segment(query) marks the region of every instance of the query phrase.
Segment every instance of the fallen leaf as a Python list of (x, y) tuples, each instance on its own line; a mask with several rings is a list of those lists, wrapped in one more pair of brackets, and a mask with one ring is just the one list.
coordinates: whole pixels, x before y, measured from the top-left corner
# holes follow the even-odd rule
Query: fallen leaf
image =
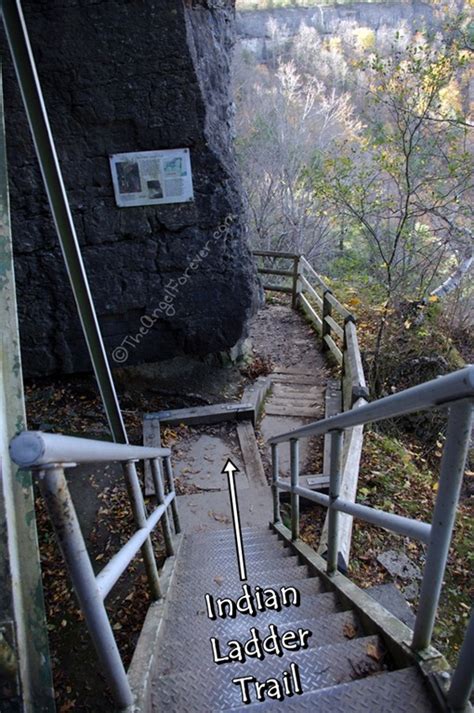
[(384, 658), (385, 654), (384, 650), (377, 644), (373, 644), (371, 643), (367, 645), (367, 655), (371, 658), (378, 662), (380, 662)]
[(348, 622), (344, 625), (343, 630), (343, 632), (344, 636), (350, 639), (356, 637), (357, 633), (357, 629), (354, 625), (353, 623)]

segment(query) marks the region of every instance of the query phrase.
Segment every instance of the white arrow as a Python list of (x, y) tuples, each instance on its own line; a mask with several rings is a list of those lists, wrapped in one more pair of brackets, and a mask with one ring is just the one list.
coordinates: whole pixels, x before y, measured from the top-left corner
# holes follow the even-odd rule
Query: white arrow
[(228, 478), (231, 508), (233, 523), (239, 572), (241, 581), (245, 581), (247, 578), (244, 552), (242, 534), (235, 479), (235, 472), (239, 472), (239, 470), (229, 457), (221, 473), (226, 473)]

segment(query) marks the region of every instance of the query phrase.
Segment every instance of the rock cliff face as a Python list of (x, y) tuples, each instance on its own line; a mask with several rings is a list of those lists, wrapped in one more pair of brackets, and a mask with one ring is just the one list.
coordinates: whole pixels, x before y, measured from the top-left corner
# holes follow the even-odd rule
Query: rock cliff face
[(395, 0), (391, 2), (384, 0), (377, 2), (328, 3), (307, 7), (277, 8), (260, 11), (244, 11), (237, 14), (237, 35), (242, 45), (263, 60), (272, 49), (276, 36), (279, 43), (296, 35), (303, 25), (314, 28), (323, 36), (337, 35), (343, 26), (351, 25), (367, 27), (377, 31), (384, 27), (394, 28), (405, 22), (410, 28), (423, 27), (436, 27), (439, 22), (430, 3), (419, 0)]
[[(165, 359), (184, 354), (203, 355), (229, 350), (245, 333), (245, 324), (256, 303), (256, 276), (241, 217), (241, 191), (231, 143), (231, 98), (229, 94), (229, 69), (233, 41), (234, 13), (232, 0), (174, 0), (141, 2), (64, 0), (24, 0), (23, 7), (92, 292), (112, 365)], [(11, 204), (24, 369), (28, 375), (89, 370), (89, 360), (42, 183), (13, 71), (5, 48), (5, 93)], [(108, 159), (113, 153), (188, 147), (191, 156), (195, 201), (185, 204), (120, 208), (116, 207)]]

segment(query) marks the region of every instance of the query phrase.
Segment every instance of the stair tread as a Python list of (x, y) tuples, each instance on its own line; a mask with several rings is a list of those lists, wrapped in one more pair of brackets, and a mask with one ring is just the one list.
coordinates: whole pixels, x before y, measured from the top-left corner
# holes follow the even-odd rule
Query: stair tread
[[(252, 626), (267, 624), (276, 620), (284, 622), (297, 618), (302, 618), (323, 616), (342, 611), (335, 594), (331, 592), (303, 595), (298, 606), (292, 605), (283, 607), (280, 611), (270, 610), (259, 612), (254, 618), (248, 614), (238, 613), (235, 619), (231, 617), (211, 619), (208, 616), (204, 599), (192, 610), (187, 601), (170, 601), (166, 619), (172, 619), (177, 632), (184, 628), (183, 634), (185, 638), (189, 635), (193, 637), (197, 628), (204, 631), (208, 631), (212, 636), (212, 630), (226, 631), (231, 638), (235, 631), (245, 631)], [(181, 617), (185, 617), (182, 624), (177, 620)], [(192, 623), (192, 630), (189, 629)]]
[[(283, 542), (279, 541), (276, 537), (270, 538), (260, 538), (252, 540), (244, 539), (243, 544), (244, 551), (246, 555), (261, 552), (270, 551), (287, 553), (291, 553), (291, 548), (284, 546)], [(206, 551), (206, 555), (230, 551), (235, 552), (235, 539), (232, 538), (227, 541), (221, 541), (205, 546)], [(195, 542), (185, 541), (182, 547), (182, 553), (184, 557), (193, 556), (202, 556), (203, 550), (203, 543), (199, 542)]]
[[(175, 579), (175, 587), (185, 588), (189, 591), (197, 592), (201, 591), (205, 593), (213, 591), (218, 594), (225, 587), (233, 586), (241, 584), (237, 571), (228, 572), (221, 568), (211, 574), (206, 570), (181, 571), (177, 571)], [(272, 586), (271, 581), (281, 581), (284, 579), (285, 583), (292, 581), (297, 582), (307, 579), (308, 575), (308, 569), (306, 565), (298, 565), (288, 568), (286, 568), (270, 566), (268, 569), (264, 568), (259, 572), (250, 572), (247, 578), (247, 582), (252, 586), (259, 585), (263, 582), (268, 586)]]
[[(220, 584), (213, 580), (204, 585), (200, 591), (196, 586), (193, 592), (189, 592), (189, 586), (175, 583), (168, 597), (170, 601), (185, 599), (191, 605), (198, 605), (204, 601), (205, 594), (209, 593), (215, 596), (237, 598), (241, 592), (241, 583), (231, 583), (230, 585)], [(270, 588), (279, 589), (283, 587), (295, 586), (302, 595), (309, 594), (324, 593), (326, 590), (322, 581), (319, 577), (308, 577), (304, 579), (289, 582), (288, 577), (268, 574), (268, 579), (261, 576), (255, 577), (255, 583), (263, 589)], [(248, 581), (252, 585), (253, 581)]]
[[(179, 564), (177, 574), (177, 580), (182, 581), (200, 579), (204, 578), (209, 581), (216, 577), (224, 577), (230, 581), (240, 581), (237, 562), (237, 558), (235, 553), (229, 553), (228, 557), (223, 557), (219, 560), (212, 560), (208, 562), (206, 558), (202, 558), (200, 564), (197, 558), (195, 560), (196, 564), (189, 561), (185, 563), (181, 561)], [(301, 566), (297, 557), (283, 557), (275, 559), (268, 559), (264, 562), (253, 560), (247, 561), (247, 573), (250, 578), (254, 577), (262, 572), (269, 571), (281, 573), (290, 573), (290, 579)], [(307, 567), (303, 566), (306, 572)]]
[(286, 713), (304, 713), (304, 711), (322, 713), (335, 713), (340, 711), (346, 713), (433, 713), (440, 710), (432, 701), (421, 675), (414, 667), (382, 673), (317, 691), (284, 699), (283, 703), (276, 700), (248, 705), (233, 710), (237, 713), (267, 713), (280, 712), (283, 706)]
[[(195, 554), (187, 555), (185, 552), (180, 559), (180, 567), (190, 571), (208, 569), (217, 566), (215, 565), (230, 569), (237, 569), (237, 557), (235, 547), (233, 548), (226, 548), (219, 552), (206, 552), (204, 560)], [(283, 548), (270, 548), (263, 551), (259, 551), (255, 553), (249, 552), (245, 552), (245, 560), (248, 571), (260, 566), (260, 570), (264, 563), (271, 562), (276, 564), (281, 562), (292, 563), (298, 565), (298, 559), (292, 551), (283, 551)]]
[[(274, 622), (281, 636), (289, 630), (295, 631), (299, 628), (308, 629), (313, 633), (308, 640), (307, 650), (311, 650), (327, 644), (343, 642), (348, 640), (347, 632), (358, 637), (363, 636), (363, 631), (356, 614), (352, 611), (345, 611), (318, 618), (298, 618), (298, 614), (295, 610), (295, 620), (280, 623), (276, 617)], [(157, 668), (157, 675), (167, 675), (177, 670), (214, 665), (210, 644), (205, 646), (200, 645), (196, 651), (191, 647), (183, 647), (183, 641), (173, 634), (174, 622), (171, 622), (169, 631), (165, 627), (163, 643), (160, 647), (160, 655)], [(256, 627), (259, 631), (262, 638), (266, 637), (270, 632), (268, 625), (260, 626), (258, 621), (251, 619), (247, 623), (248, 628), (242, 640), (250, 638), (250, 627)], [(232, 637), (228, 637), (223, 640), (227, 641)], [(215, 636), (219, 636), (218, 632), (214, 632)]]
[[(254, 676), (261, 682), (270, 677), (277, 677), (287, 670), (292, 662), (298, 665), (300, 678), (303, 691), (312, 691), (330, 687), (345, 681), (349, 681), (367, 671), (373, 672), (382, 670), (382, 662), (377, 662), (368, 655), (368, 647), (377, 645), (379, 640), (377, 636), (370, 636), (341, 643), (328, 645), (312, 650), (288, 652), (281, 659), (271, 654), (261, 661), (253, 659), (242, 664), (232, 663), (190, 669), (154, 679), (152, 698), (155, 710), (179, 711), (222, 710), (228, 708), (240, 708), (242, 704), (240, 687), (233, 682), (233, 677)], [(251, 700), (255, 701), (255, 691), (251, 690)]]
[[(229, 539), (233, 541), (234, 537), (234, 531), (232, 525), (212, 530), (204, 530), (200, 532), (186, 533), (185, 538), (185, 542), (191, 541), (196, 542), (200, 541), (209, 544), (216, 541)], [(268, 527), (242, 527), (243, 540), (264, 539), (274, 541), (278, 541), (276, 534)]]

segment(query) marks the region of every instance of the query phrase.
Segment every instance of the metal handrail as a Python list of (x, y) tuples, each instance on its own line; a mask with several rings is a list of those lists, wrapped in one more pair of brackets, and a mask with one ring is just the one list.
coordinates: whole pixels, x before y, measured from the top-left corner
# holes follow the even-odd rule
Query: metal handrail
[(171, 450), (164, 448), (154, 448), (87, 439), (35, 431), (25, 431), (13, 438), (10, 444), (10, 455), (13, 461), (22, 467), (29, 468), (54, 463), (94, 463), (115, 461), (120, 462), (167, 457), (171, 455)]
[[(104, 601), (111, 590), (138, 552), (142, 552), (152, 600), (162, 596), (155, 556), (150, 535), (161, 521), (167, 555), (174, 555), (174, 548), (168, 510), (171, 509), (175, 533), (180, 533), (170, 449), (126, 445), (40, 432), (26, 431), (15, 437), (10, 444), (10, 454), (13, 461), (23, 468), (32, 468), (35, 474), (90, 634), (111, 690), (119, 709), (133, 704), (133, 693), (114, 636)], [(135, 532), (97, 575), (95, 574), (68, 486), (64, 471), (79, 464), (112, 461), (121, 462), (136, 528)], [(157, 506), (148, 516), (135, 466), (135, 460), (149, 461), (155, 488)], [(169, 493), (165, 494), (161, 462), (163, 462)]]
[[(271, 439), (274, 516), (274, 523), (280, 522), (279, 490), (291, 492), (291, 528), (293, 541), (299, 538), (299, 498), (304, 497), (328, 508), (328, 534), (327, 573), (332, 576), (337, 570), (339, 547), (339, 513), (343, 512), (381, 527), (429, 543), (411, 647), (414, 652), (421, 652), (430, 646), (449, 550), (471, 434), (474, 399), (474, 365), (456, 372), (341, 414), (280, 435)], [(449, 410), (447, 434), (441, 464), (437, 495), (431, 525), (388, 512), (346, 501), (340, 497), (342, 450), (342, 436), (344, 429), (405, 414), (442, 407)], [(299, 485), (299, 438), (324, 434), (331, 433), (331, 457), (329, 496)], [(474, 625), (471, 620), (448, 697), (457, 711), (468, 699), (473, 683), (471, 651), (474, 634)], [(282, 482), (279, 477), (278, 444), (290, 441), (290, 484)]]
[(344, 430), (355, 426), (397, 417), (411, 413), (443, 406), (452, 401), (469, 397), (474, 397), (474, 366), (470, 365), (465, 368), (453, 373), (410, 388), (402, 392), (385, 397), (374, 402), (310, 424), (284, 433), (269, 439), (269, 444), (276, 444), (296, 438), (305, 438), (311, 436), (322, 435), (331, 431)]

